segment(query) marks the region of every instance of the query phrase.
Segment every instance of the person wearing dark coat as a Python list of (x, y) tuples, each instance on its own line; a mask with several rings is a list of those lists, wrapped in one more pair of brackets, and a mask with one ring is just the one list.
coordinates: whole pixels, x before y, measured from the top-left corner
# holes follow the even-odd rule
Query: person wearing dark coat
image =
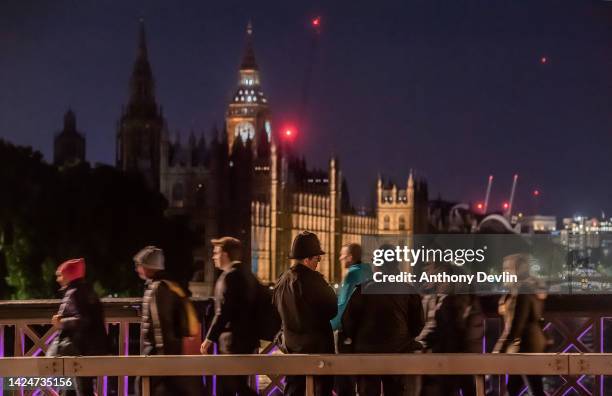
[[(417, 290), (408, 284), (402, 283), (382, 283), (369, 281), (358, 286), (352, 295), (342, 318), (342, 328), (353, 349), (353, 353), (412, 353), (421, 346), (414, 340), (423, 327), (424, 320), (421, 300)], [(359, 396), (377, 396), (381, 394), (381, 386), (384, 394), (402, 396), (414, 395), (417, 391), (416, 377), (403, 375), (358, 376), (357, 387)], [(386, 262), (381, 270), (386, 274), (396, 274), (400, 271), (396, 262)]]
[[(277, 309), (282, 321), (282, 335), (281, 347), (287, 353), (302, 353), (309, 354), (313, 353), (334, 354), (334, 339), (330, 321), (337, 314), (337, 301), (334, 291), (325, 280), (322, 274), (316, 271), (321, 255), (325, 254), (321, 248), (318, 237), (311, 232), (305, 231), (296, 236), (292, 245), (290, 258), (297, 262), (281, 275), (274, 288), (273, 295), (273, 302)], [(287, 376), (284, 395), (305, 395), (305, 376)], [(315, 395), (320, 396), (328, 396), (332, 394), (333, 376), (316, 376), (315, 381)]]
[[(215, 266), (223, 271), (215, 284), (215, 314), (205, 340), (201, 345), (201, 354), (211, 354), (213, 343), (217, 343), (220, 354), (255, 354), (259, 344), (258, 334), (254, 331), (254, 325), (258, 319), (255, 317), (258, 280), (247, 265), (241, 262), (242, 254), (242, 244), (238, 239), (227, 237), (211, 240), (214, 247), (213, 254), (213, 259)], [(258, 395), (248, 385), (248, 376), (218, 376), (216, 396), (229, 396)]]
[[(109, 345), (105, 325), (103, 307), (98, 297), (90, 284), (85, 281), (85, 260), (81, 258), (66, 261), (59, 266), (56, 272), (57, 282), (61, 285), (64, 295), (57, 314), (53, 316), (52, 323), (59, 331), (58, 336), (46, 354), (50, 356), (88, 356), (105, 355), (109, 353)], [(75, 384), (76, 391), (67, 390), (63, 394), (94, 395), (94, 377), (76, 377)]]
[[(424, 291), (423, 304), (426, 315), (425, 326), (417, 338), (425, 352), (440, 353), (482, 353), (482, 339), (484, 335), (484, 319), (479, 300), (460, 284), (442, 283), (430, 284)], [(468, 396), (476, 394), (474, 376), (423, 376), (421, 395), (433, 396), (460, 395)], [(463, 272), (460, 268), (449, 263), (435, 264), (429, 263), (426, 270), (431, 274), (446, 272), (450, 275)]]
[[(362, 262), (362, 249), (360, 244), (354, 243), (345, 244), (341, 249), (339, 259), (340, 263), (346, 270), (346, 274), (339, 289), (337, 297), (338, 303), (338, 310), (337, 315), (331, 320), (332, 328), (334, 331), (337, 353), (350, 353), (352, 348), (345, 348), (345, 337), (342, 328), (342, 316), (352, 294), (355, 290), (356, 286), (364, 283), (372, 278), (372, 270), (370, 265)], [(336, 396), (350, 396), (355, 395), (356, 381), (356, 376), (336, 376), (335, 379), (334, 389)]]
[[(163, 251), (155, 246), (147, 246), (138, 252), (134, 257), (136, 271), (141, 279), (145, 280), (146, 287), (143, 298), (142, 307), (141, 332), (141, 355), (183, 355), (183, 335), (181, 327), (181, 316), (184, 312), (184, 307), (181, 298), (170, 288), (168, 278), (164, 270), (165, 268)], [(180, 394), (189, 395), (201, 394), (201, 379), (193, 377), (168, 377), (150, 377), (150, 387), (151, 395), (159, 396)], [(140, 379), (135, 386), (140, 394)]]
[[(504, 258), (503, 267), (504, 271), (518, 276), (518, 282), (509, 284), (510, 292), (500, 298), (498, 310), (503, 319), (504, 327), (501, 335), (494, 348), (493, 353), (541, 353), (545, 351), (547, 346), (547, 339), (542, 328), (542, 319), (546, 294), (543, 286), (539, 280), (529, 274), (529, 265), (528, 256), (521, 254), (514, 254)], [(536, 396), (545, 396), (541, 376), (509, 376), (507, 387), (508, 395), (512, 396), (519, 395), (525, 385), (529, 388), (530, 394)]]

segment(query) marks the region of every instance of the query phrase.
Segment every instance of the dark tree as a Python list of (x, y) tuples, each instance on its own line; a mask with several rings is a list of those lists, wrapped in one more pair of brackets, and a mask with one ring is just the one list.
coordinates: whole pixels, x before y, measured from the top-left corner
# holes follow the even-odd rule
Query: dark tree
[(166, 253), (166, 262), (170, 276), (183, 283), (189, 279), (194, 269), (192, 255), (195, 236), (183, 218), (167, 218), (164, 214), (167, 203), (162, 195), (150, 189), (145, 181), (137, 175), (125, 173), (112, 167), (103, 165), (92, 168), (86, 163), (59, 169), (43, 162), (41, 154), (26, 148), (16, 147), (0, 140), (0, 184), (3, 188), (0, 200), (0, 298), (47, 298), (53, 296), (57, 287), (54, 276), (57, 265), (67, 258), (84, 257), (87, 263), (87, 276), (101, 295), (139, 295), (142, 283), (134, 272), (132, 257), (142, 246), (153, 244), (162, 247)]

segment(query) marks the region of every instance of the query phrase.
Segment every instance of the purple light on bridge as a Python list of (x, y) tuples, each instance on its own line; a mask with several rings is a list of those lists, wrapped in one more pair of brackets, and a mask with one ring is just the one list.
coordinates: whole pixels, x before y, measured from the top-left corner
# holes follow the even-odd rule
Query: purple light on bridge
[(571, 391), (577, 392), (576, 391), (574, 387), (569, 387), (563, 394), (562, 396), (565, 396)]
[(563, 353), (565, 353), (572, 348), (577, 349), (573, 343), (569, 344), (562, 352)]
[[(4, 357), (4, 331), (5, 327), (4, 325), (0, 325), (0, 359)], [(0, 377), (0, 395), (4, 394), (3, 393), (4, 385), (3, 381), (3, 377)]]
[(592, 392), (587, 389), (586, 388), (581, 382), (586, 376), (587, 375), (581, 375), (576, 381), (576, 382), (588, 395), (592, 395)]
[[(213, 394), (216, 395), (217, 376), (216, 375), (212, 377)], [(216, 355), (218, 352), (217, 347), (217, 343), (213, 344), (213, 353)]]
[(57, 337), (59, 333), (60, 332), (56, 331), (45, 341), (45, 345), (47, 345), (47, 346), (52, 342), (53, 342), (56, 337)]
[(577, 340), (581, 341), (582, 342), (581, 338), (588, 332), (593, 328), (593, 325), (591, 325), (587, 327), (577, 338)]
[[(129, 324), (128, 322), (127, 327), (127, 328), (124, 335), (124, 340), (125, 356), (129, 356)], [(128, 395), (128, 388), (129, 378), (126, 376), (124, 376), (124, 395)], [(122, 326), (121, 322), (119, 325)]]
[[(601, 317), (600, 320), (600, 327), (599, 331), (600, 335), (600, 352), (603, 353), (605, 352), (604, 337), (604, 321), (607, 319), (611, 319), (608, 317)], [(604, 393), (604, 384), (605, 376), (601, 375), (600, 378), (600, 394), (603, 395)]]

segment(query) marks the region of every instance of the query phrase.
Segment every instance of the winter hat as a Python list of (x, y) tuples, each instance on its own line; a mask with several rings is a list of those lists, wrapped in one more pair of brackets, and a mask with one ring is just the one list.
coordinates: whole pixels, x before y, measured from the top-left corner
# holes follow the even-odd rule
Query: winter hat
[(294, 238), (292, 246), (290, 255), (289, 259), (295, 259), (300, 260), (305, 258), (317, 256), (325, 254), (325, 252), (321, 249), (321, 245), (317, 235), (311, 232), (307, 231), (303, 231)]
[(58, 267), (56, 272), (62, 275), (67, 282), (70, 282), (77, 279), (85, 277), (85, 271), (86, 267), (84, 258), (74, 259), (68, 260), (64, 262)]
[(164, 259), (164, 255), (162, 250), (154, 246), (147, 246), (139, 251), (133, 258), (133, 259), (136, 264), (146, 268), (157, 270), (165, 270)]

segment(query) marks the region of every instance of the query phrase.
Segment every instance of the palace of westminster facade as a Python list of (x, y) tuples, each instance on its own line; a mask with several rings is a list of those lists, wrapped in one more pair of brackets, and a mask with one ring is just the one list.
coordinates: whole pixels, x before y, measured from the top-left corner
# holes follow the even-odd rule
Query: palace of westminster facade
[[(288, 259), (291, 242), (297, 233), (307, 229), (318, 234), (325, 252), (319, 269), (329, 281), (339, 281), (343, 273), (338, 257), (341, 246), (350, 242), (362, 242), (364, 237), (389, 235), (406, 238), (427, 228), (427, 184), (407, 173), (405, 182), (400, 185), (385, 184), (379, 176), (376, 186), (376, 205), (370, 212), (356, 212), (351, 206), (338, 159), (332, 157), (326, 170), (309, 170), (304, 161), (291, 154), (291, 148), (280, 140), (270, 124), (270, 106), (263, 92), (252, 43), (253, 33), (250, 24), (247, 28), (246, 43), (235, 93), (230, 99), (225, 116), (225, 128), (221, 133), (214, 131), (211, 143), (192, 133), (186, 143), (170, 138), (166, 121), (155, 97), (153, 72), (148, 59), (144, 27), (141, 21), (138, 49), (130, 80), (130, 97), (117, 123), (116, 146), (116, 166), (124, 171), (140, 173), (150, 186), (160, 191), (169, 202), (168, 216), (186, 216), (197, 233), (200, 242), (194, 252), (195, 263), (204, 270), (203, 282), (210, 284), (215, 276), (210, 254), (210, 239), (224, 235), (239, 237), (247, 246), (247, 259), (262, 282), (273, 282), (291, 264)], [(55, 139), (55, 162), (59, 164), (84, 157), (83, 136), (76, 130), (73, 112), (66, 116), (64, 130)]]

